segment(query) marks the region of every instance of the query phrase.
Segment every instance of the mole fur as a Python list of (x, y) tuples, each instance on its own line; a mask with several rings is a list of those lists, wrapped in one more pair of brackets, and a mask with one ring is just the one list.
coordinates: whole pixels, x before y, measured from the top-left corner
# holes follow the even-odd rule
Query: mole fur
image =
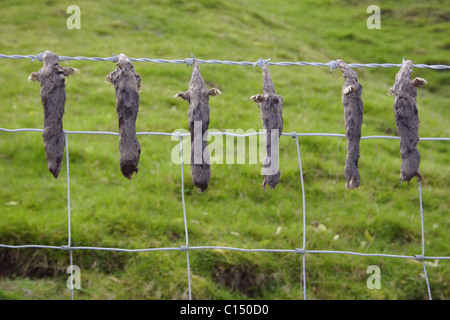
[(114, 85), (116, 97), (116, 110), (118, 118), (119, 128), (119, 138), (120, 168), (124, 177), (131, 180), (133, 174), (138, 172), (138, 167), (141, 151), (141, 147), (136, 135), (136, 122), (139, 109), (139, 92), (141, 88), (141, 76), (135, 71), (134, 67), (129, 59), (125, 54), (121, 53), (118, 57), (117, 68), (106, 77), (105, 81)]
[[(272, 152), (272, 138), (274, 138), (278, 148), (279, 138), (282, 134), (283, 126), (282, 110), (283, 102), (283, 98), (279, 95), (276, 94), (275, 89), (267, 64), (265, 62), (262, 66), (263, 71), (262, 75), (263, 83), (263, 94), (258, 94), (251, 97), (252, 100), (256, 102), (259, 108), (263, 127), (265, 130), (265, 135), (266, 155), (263, 163), (264, 169), (271, 168), (271, 158), (275, 156)], [(274, 189), (279, 181), (281, 174), (279, 168), (276, 168), (276, 174), (265, 174), (262, 186), (265, 190), (267, 184), (270, 189)], [(275, 135), (276, 136), (272, 137), (272, 129)]]
[[(202, 78), (198, 61), (195, 57), (193, 60), (193, 69), (188, 91), (176, 94), (175, 97), (185, 100), (189, 103), (188, 114), (189, 129), (191, 138), (191, 165), (192, 181), (200, 193), (207, 189), (211, 174), (210, 164), (209, 160), (210, 158), (207, 146), (205, 134), (208, 130), (210, 121), (210, 117), (209, 96), (214, 96), (221, 93), (219, 89), (213, 88), (208, 90)], [(195, 129), (197, 124), (201, 127), (201, 131)], [(202, 154), (195, 154), (200, 150)], [(199, 143), (201, 143), (201, 148), (197, 145)]]
[(29, 81), (38, 81), (41, 86), (40, 92), (44, 113), (43, 137), (48, 169), (51, 172), (55, 179), (58, 178), (64, 156), (65, 140), (65, 134), (63, 128), (63, 117), (65, 109), (66, 94), (65, 89), (65, 77), (78, 73), (77, 69), (70, 67), (61, 67), (58, 55), (51, 51), (46, 50), (43, 54), (43, 67), (37, 72), (32, 72), (28, 78)]

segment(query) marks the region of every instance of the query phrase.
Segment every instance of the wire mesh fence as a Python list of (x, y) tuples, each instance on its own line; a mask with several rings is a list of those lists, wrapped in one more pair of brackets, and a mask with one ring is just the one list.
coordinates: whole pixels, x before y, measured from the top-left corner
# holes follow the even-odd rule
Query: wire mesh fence
[[(306, 254), (338, 254), (356, 256), (393, 258), (418, 260), (422, 262), (429, 299), (432, 300), (432, 295), (426, 267), (425, 260), (449, 260), (450, 256), (426, 256), (425, 251), (425, 237), (421, 182), (418, 180), (418, 191), (421, 228), (421, 251), (414, 256), (376, 253), (366, 253), (346, 251), (322, 250), (307, 250), (306, 223), (306, 208), (305, 187), (300, 148), (299, 137), (311, 137), (316, 136), (325, 137), (346, 138), (346, 134), (330, 133), (282, 133), (283, 137), (295, 139), (298, 158), (299, 172), (302, 195), (302, 216), (303, 236), (301, 248), (272, 249), (258, 248), (243, 248), (220, 246), (189, 246), (188, 228), (184, 186), (183, 138), (191, 133), (143, 132), (137, 132), (136, 135), (161, 136), (171, 136), (179, 139), (180, 153), (181, 188), (181, 203), (184, 221), (185, 243), (177, 247), (148, 248), (134, 249), (87, 246), (72, 246), (71, 237), (71, 215), (70, 182), (69, 139), (69, 135), (85, 134), (90, 135), (118, 135), (120, 133), (104, 131), (65, 131), (65, 147), (67, 190), (67, 245), (60, 246), (28, 244), (16, 245), (0, 244), (0, 248), (19, 249), (24, 248), (47, 249), (68, 251), (70, 266), (73, 266), (73, 250), (97, 250), (102, 251), (135, 252), (171, 251), (186, 252), (187, 280), (189, 299), (192, 300), (191, 275), (189, 256), (189, 250), (213, 250), (217, 249), (247, 252), (280, 252), (298, 254), (302, 254), (302, 265), (301, 286), (303, 290), (303, 298), (307, 300)], [(261, 59), (256, 62), (242, 62), (211, 60), (199, 60), (200, 63), (209, 63), (214, 64), (221, 63), (230, 65), (259, 66), (261, 62), (283, 66), (295, 65), (308, 66), (327, 66), (332, 70), (337, 67), (334, 60), (328, 63), (308, 63), (304, 62), (290, 63), (286, 62), (272, 63)], [(133, 59), (129, 60), (144, 62), (190, 64), (190, 58), (179, 60), (149, 59), (145, 58)], [(70, 57), (60, 56), (61, 60), (114, 61), (115, 57), (102, 58)], [(42, 55), (0, 55), (1, 58), (42, 60)], [(42, 132), (42, 129), (27, 128), (13, 129), (0, 128), (0, 132), (9, 133), (32, 132)], [(265, 134), (260, 132), (241, 134), (226, 132), (209, 132), (209, 135), (229, 135), (237, 137), (245, 137)], [(355, 67), (401, 67), (402, 64), (348, 64)], [(396, 136), (363, 136), (360, 140), (377, 139), (388, 139), (401, 140)], [(438, 65), (433, 66), (420, 64), (414, 67), (447, 70), (450, 66)], [(448, 137), (423, 137), (419, 141), (450, 141)], [(71, 284), (70, 291), (70, 298), (74, 299), (74, 288)]]
[[(74, 134), (107, 135), (117, 135), (119, 133), (98, 131), (65, 131), (66, 141), (66, 167), (67, 189), (67, 206), (68, 238), (66, 246), (35, 245), (14, 245), (0, 244), (0, 247), (14, 249), (28, 248), (64, 250), (69, 252), (70, 265), (73, 266), (73, 259), (72, 252), (75, 250), (92, 250), (126, 252), (177, 251), (186, 252), (187, 268), (187, 272), (189, 299), (192, 299), (189, 254), (189, 250), (206, 250), (217, 249), (238, 251), (245, 252), (282, 252), (302, 255), (302, 278), (303, 296), (305, 300), (307, 299), (306, 254), (339, 254), (372, 257), (381, 257), (392, 258), (411, 259), (422, 261), (427, 287), (429, 300), (432, 296), (425, 263), (425, 260), (441, 260), (450, 259), (450, 257), (444, 256), (425, 256), (425, 237), (423, 213), (421, 183), (418, 181), (418, 189), (420, 204), (421, 232), (421, 241), (422, 247), (421, 252), (413, 256), (376, 253), (367, 253), (344, 251), (322, 250), (307, 250), (306, 245), (306, 210), (305, 187), (303, 179), (303, 171), (301, 158), (300, 145), (298, 137), (307, 136), (319, 136), (345, 138), (345, 135), (329, 133), (283, 133), (281, 136), (295, 138), (300, 176), (300, 180), (302, 192), (302, 209), (303, 243), (302, 248), (273, 249), (257, 248), (252, 249), (220, 246), (189, 246), (186, 208), (184, 187), (183, 156), (183, 145), (182, 140), (184, 136), (189, 136), (189, 133), (141, 132), (136, 133), (140, 135), (165, 136), (173, 136), (179, 139), (180, 153), (181, 187), (181, 194), (185, 233), (185, 244), (178, 247), (148, 248), (136, 249), (80, 246), (71, 246), (71, 239), (70, 167), (69, 152), (69, 141), (68, 136)], [(42, 129), (10, 129), (0, 128), (0, 131), (9, 133), (28, 132), (42, 132)], [(212, 132), (209, 134), (220, 135), (231, 135), (239, 137), (263, 134), (259, 132), (247, 134), (239, 134), (223, 132)], [(400, 139), (399, 137), (391, 136), (363, 136), (360, 140), (375, 139)], [(420, 138), (421, 141), (450, 141), (450, 138), (436, 138)], [(71, 299), (74, 299), (74, 289), (71, 287)]]

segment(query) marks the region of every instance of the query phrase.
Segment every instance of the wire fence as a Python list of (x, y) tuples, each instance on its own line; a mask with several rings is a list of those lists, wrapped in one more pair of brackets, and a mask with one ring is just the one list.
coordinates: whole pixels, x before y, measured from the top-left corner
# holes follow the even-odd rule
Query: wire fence
[[(318, 62), (270, 62), (271, 58), (264, 60), (259, 58), (256, 62), (242, 61), (216, 60), (209, 60), (197, 59), (200, 64), (223, 64), (228, 65), (253, 66), (261, 66), (264, 62), (268, 65), (283, 66), (302, 66), (325, 67), (330, 67), (330, 72), (338, 67), (337, 61), (333, 60), (326, 63)], [(165, 63), (193, 65), (193, 55), (192, 58), (178, 59), (171, 59), (173, 60), (163, 59), (137, 58), (129, 58), (130, 61), (141, 62), (149, 62), (161, 64)], [(74, 57), (66, 56), (59, 56), (60, 60), (91, 61), (102, 61), (117, 62), (117, 56), (112, 55), (111, 57), (90, 57), (78, 56)], [(358, 63), (349, 63), (348, 66), (357, 68), (364, 67), (375, 68), (382, 67), (386, 68), (397, 67), (401, 67), (402, 63), (397, 64), (391, 63), (368, 63), (364, 64)], [(43, 57), (43, 52), (36, 55), (8, 55), (0, 54), (0, 59), (27, 59), (42, 61)], [(412, 64), (414, 68), (425, 68), (437, 70), (450, 70), (450, 65), (445, 65)]]
[[(422, 262), (429, 299), (433, 300), (426, 267), (425, 260), (449, 260), (450, 256), (425, 256), (425, 236), (422, 197), (422, 188), (420, 180), (418, 184), (419, 203), (421, 227), (421, 253), (413, 256), (376, 253), (365, 253), (346, 251), (322, 250), (308, 250), (306, 244), (306, 208), (305, 187), (299, 141), (298, 137), (309, 137), (313, 136), (346, 138), (346, 134), (328, 133), (282, 133), (282, 137), (290, 137), (295, 139), (298, 158), (299, 171), (302, 194), (302, 214), (303, 236), (301, 248), (273, 249), (256, 248), (252, 249), (221, 246), (189, 246), (189, 242), (184, 188), (183, 137), (190, 136), (190, 133), (144, 132), (137, 132), (137, 135), (162, 136), (170, 136), (178, 138), (180, 143), (181, 195), (185, 234), (185, 244), (178, 247), (149, 248), (135, 249), (80, 246), (72, 246), (71, 239), (71, 218), (69, 152), (69, 141), (68, 136), (74, 134), (105, 135), (119, 135), (119, 133), (103, 131), (65, 131), (67, 194), (67, 208), (68, 236), (67, 245), (58, 246), (44, 245), (14, 245), (0, 244), (0, 248), (20, 249), (24, 248), (49, 249), (69, 251), (70, 266), (73, 266), (73, 250), (92, 250), (126, 252), (178, 251), (186, 253), (188, 290), (190, 300), (192, 299), (191, 276), (189, 257), (189, 250), (212, 250), (216, 249), (246, 252), (278, 252), (302, 254), (302, 277), (303, 298), (307, 301), (306, 262), (306, 254), (338, 254), (371, 257), (383, 257), (390, 258), (411, 259)], [(332, 70), (337, 67), (334, 60), (328, 63), (287, 62), (271, 63), (260, 59), (256, 62), (239, 61), (199, 60), (200, 63), (210, 63), (214, 64), (221, 63), (230, 65), (259, 66), (263, 63), (282, 66), (293, 65), (326, 66)], [(182, 60), (171, 60), (139, 58), (129, 58), (133, 61), (163, 63), (185, 63), (190, 66), (190, 58)], [(102, 58), (70, 57), (60, 56), (61, 60), (114, 61), (115, 57)], [(0, 55), (1, 58), (42, 60), (42, 54), (34, 55)], [(31, 128), (12, 129), (0, 128), (0, 132), (10, 133), (29, 132), (41, 132), (44, 130)], [(240, 134), (225, 132), (209, 132), (209, 135), (229, 135), (237, 137), (246, 137), (254, 135), (262, 135), (265, 133), (257, 132), (245, 134)], [(354, 67), (401, 67), (402, 64), (348, 64)], [(413, 65), (419, 68), (429, 68), (437, 70), (450, 69), (450, 66), (440, 65), (421, 65)], [(377, 139), (388, 139), (401, 140), (396, 136), (363, 136), (360, 140)], [(450, 141), (448, 137), (421, 137), (419, 141)], [(74, 300), (74, 287), (71, 283), (70, 291), (71, 299)]]

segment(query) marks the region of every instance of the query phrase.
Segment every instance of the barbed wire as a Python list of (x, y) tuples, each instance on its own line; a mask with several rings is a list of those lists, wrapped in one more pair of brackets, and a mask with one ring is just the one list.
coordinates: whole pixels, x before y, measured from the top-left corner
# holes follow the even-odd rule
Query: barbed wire
[[(336, 59), (325, 63), (321, 62), (306, 62), (302, 61), (298, 62), (269, 62), (270, 59), (263, 60), (259, 59), (255, 62), (246, 61), (212, 60), (197, 59), (200, 64), (222, 64), (227, 65), (254, 66), (261, 66), (261, 63), (266, 63), (267, 65), (284, 66), (302, 66), (325, 67), (330, 67), (330, 72), (338, 66)], [(148, 62), (162, 64), (166, 63), (175, 64), (185, 64), (189, 66), (192, 62), (192, 58), (178, 59), (161, 59), (139, 58), (129, 58), (130, 61), (141, 62)], [(110, 57), (91, 57), (77, 56), (73, 57), (67, 56), (59, 56), (60, 60), (91, 61), (102, 61), (117, 62), (117, 57), (113, 55)], [(360, 67), (376, 68), (381, 67), (386, 68), (397, 67), (401, 67), (403, 63), (349, 63), (349, 67), (362, 68)], [(42, 53), (35, 55), (10, 55), (0, 54), (0, 59), (29, 59), (42, 61)], [(423, 64), (413, 64), (413, 67), (418, 68), (425, 68), (437, 70), (450, 70), (450, 66), (439, 64), (435, 65)]]

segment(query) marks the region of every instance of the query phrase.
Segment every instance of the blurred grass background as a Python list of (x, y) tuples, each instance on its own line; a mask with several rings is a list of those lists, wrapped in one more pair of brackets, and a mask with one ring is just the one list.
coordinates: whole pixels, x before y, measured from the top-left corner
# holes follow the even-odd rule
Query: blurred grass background
[[(366, 27), (368, 1), (321, 0), (317, 1), (149, 1), (1, 1), (0, 5), (0, 54), (36, 54), (49, 49), (60, 55), (105, 57), (123, 52), (130, 57), (184, 59), (192, 53), (199, 59), (235, 60), (310, 61), (326, 62), (339, 58), (348, 63), (400, 63), (404, 57), (416, 63), (449, 65), (450, 2), (446, 1), (381, 1), (381, 30), (371, 30)], [(363, 182), (358, 190), (346, 190), (343, 173), (347, 142), (343, 138), (299, 137), (306, 190), (307, 248), (407, 255), (421, 254), (420, 216), (417, 181), (401, 184), (398, 180), (401, 160), (398, 140), (362, 140), (359, 168)], [(130, 182), (120, 175), (118, 141), (116, 136), (73, 135), (69, 137), (71, 187), (72, 245), (131, 248), (173, 247), (185, 244), (179, 166), (171, 162), (171, 152), (178, 142), (167, 137), (139, 136), (142, 151), (138, 174)], [(190, 246), (227, 246), (245, 248), (298, 248), (302, 246), (302, 198), (295, 140), (285, 137), (280, 142), (281, 179), (276, 189), (265, 193), (261, 186), (260, 164), (213, 165), (209, 188), (201, 194), (192, 186), (189, 165), (183, 169)], [(67, 245), (67, 209), (65, 168), (57, 180), (48, 172), (40, 133), (0, 133), (0, 244)], [(192, 292), (193, 299), (302, 299), (301, 274), (301, 255), (276, 253), (247, 253), (219, 250), (196, 250), (190, 252)], [(133, 253), (74, 251), (74, 263), (81, 268), (82, 289), (75, 291), (75, 299), (187, 299), (186, 254), (176, 251)], [(427, 299), (427, 293), (422, 264), (412, 260), (309, 253), (306, 257), (307, 299)], [(327, 67), (270, 67), (277, 93), (284, 97), (284, 131), (345, 133), (341, 89), (344, 82), (339, 68), (330, 73)], [(70, 299), (67, 283), (68, 252), (41, 249), (0, 249), (0, 299)], [(135, 63), (142, 80), (137, 130), (170, 132), (187, 128), (187, 103), (172, 96), (187, 89), (192, 69), (183, 65)], [(66, 80), (67, 96), (64, 129), (117, 131), (114, 88), (104, 83), (104, 77), (116, 67), (111, 62), (63, 61), (61, 65), (77, 67), (81, 73)], [(200, 69), (208, 87), (218, 87), (224, 94), (211, 99), (211, 129), (261, 129), (259, 108), (249, 97), (262, 91), (260, 68), (203, 64)], [(450, 256), (449, 207), (450, 145), (446, 142), (420, 142), (426, 248), (427, 256)], [(0, 128), (42, 128), (43, 116), (38, 84), (25, 81), (30, 73), (42, 67), (39, 61), (1, 59), (0, 64)], [(356, 68), (363, 88), (364, 112), (363, 135), (397, 135), (392, 108), (393, 98), (386, 95), (393, 83), (397, 68)], [(417, 93), (421, 137), (450, 137), (450, 72), (414, 68), (413, 76), (424, 77), (429, 83)], [(449, 263), (442, 261), (426, 261), (433, 299), (449, 299)], [(67, 6), (75, 4), (81, 8), (81, 30), (66, 29)], [(378, 265), (381, 269), (381, 290), (370, 290), (366, 288), (367, 266)]]

